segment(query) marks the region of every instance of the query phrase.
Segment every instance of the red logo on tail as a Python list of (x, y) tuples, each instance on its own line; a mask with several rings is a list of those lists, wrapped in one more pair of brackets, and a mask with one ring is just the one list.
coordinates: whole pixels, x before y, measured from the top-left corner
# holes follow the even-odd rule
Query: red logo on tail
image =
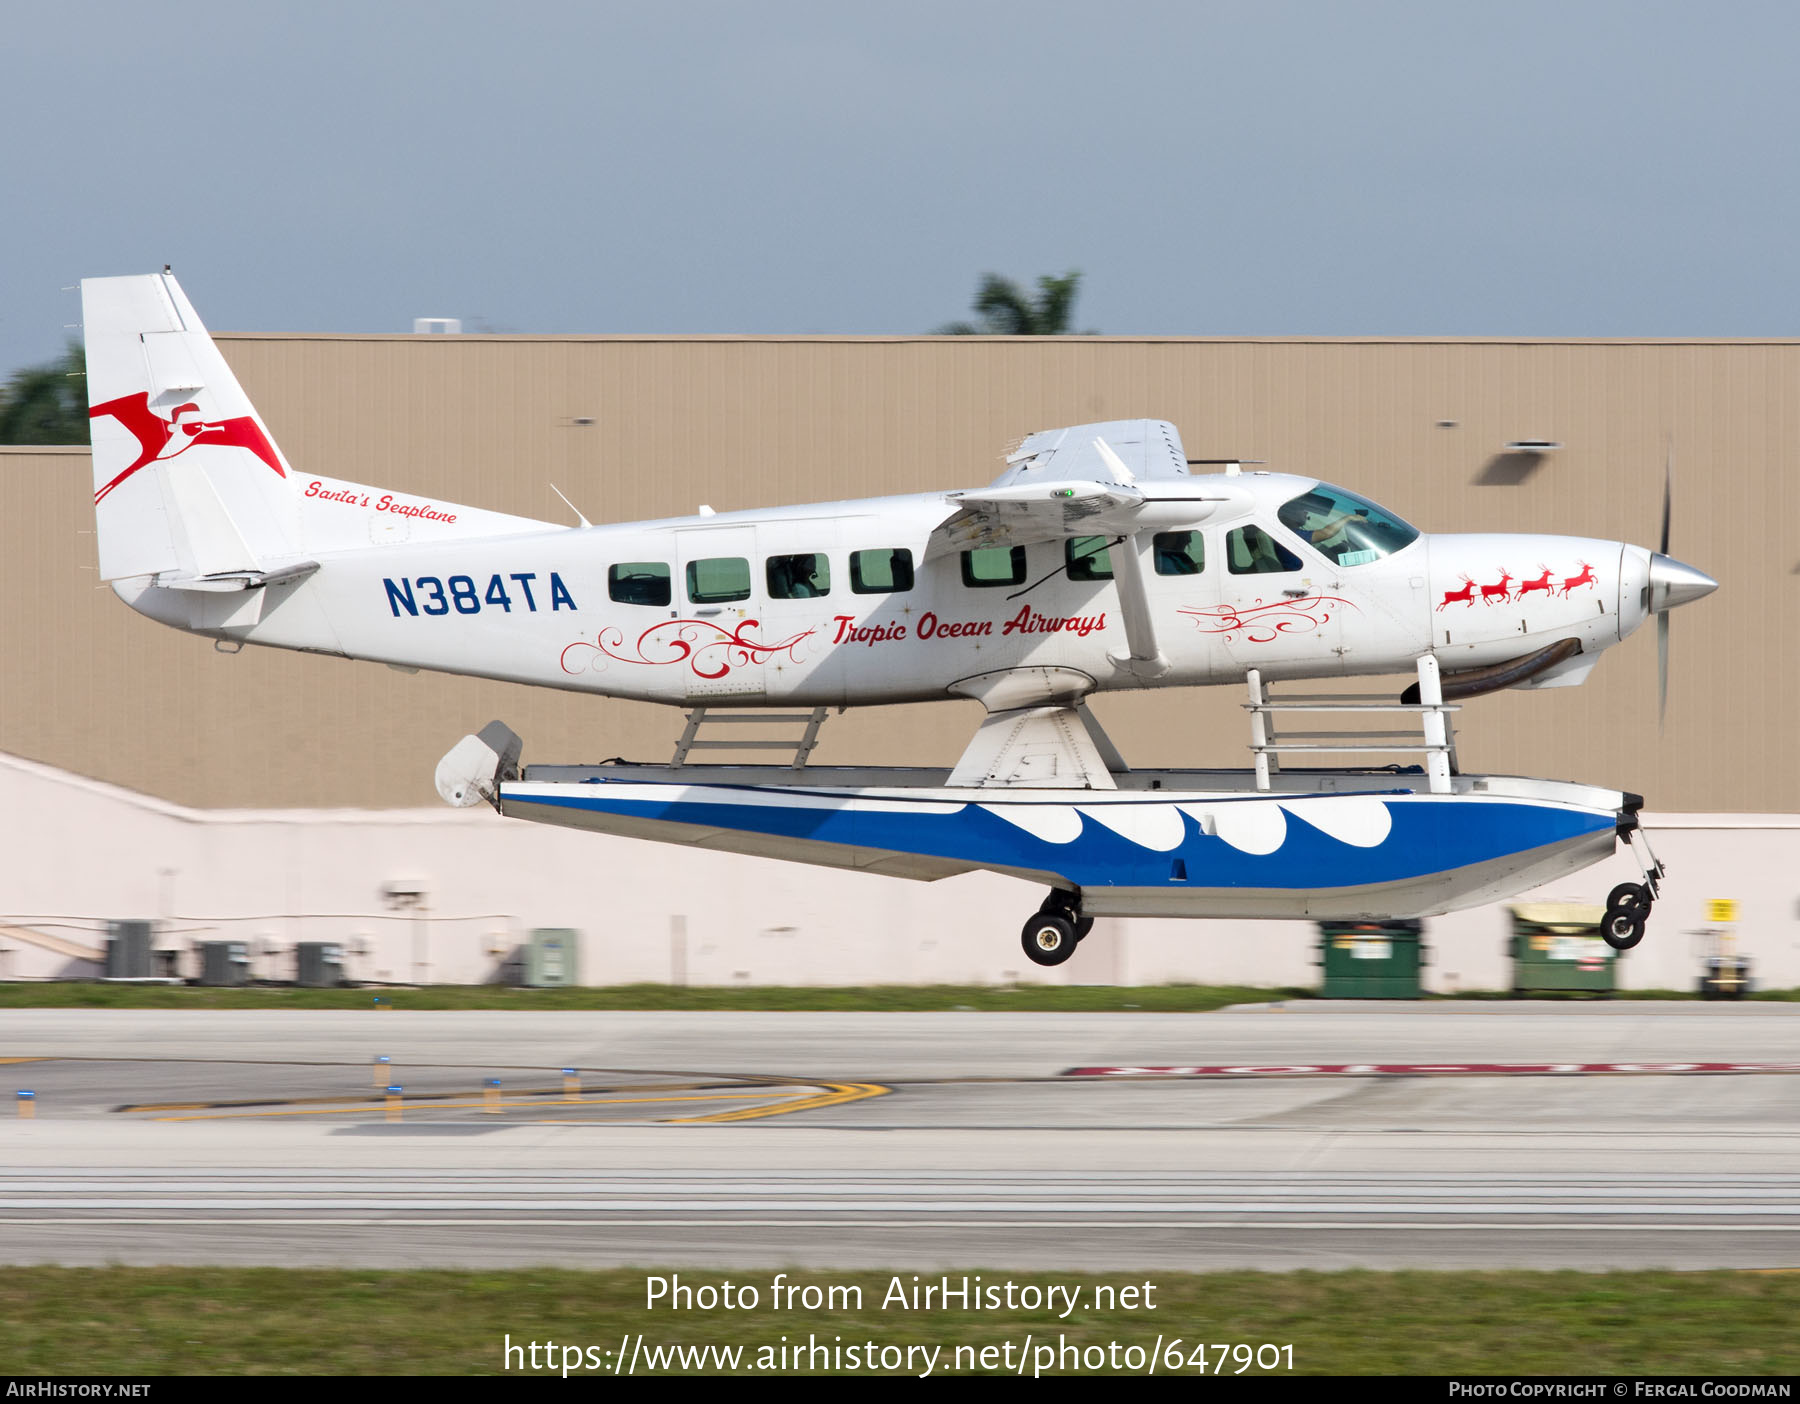
[(96, 505), (117, 486), (149, 463), (174, 457), (197, 444), (232, 445), (248, 449), (282, 477), (286, 475), (271, 443), (253, 418), (244, 416), (213, 422), (198, 420), (198, 406), (190, 402), (175, 407), (167, 421), (149, 409), (146, 391), (91, 407), (90, 418), (112, 416), (138, 439), (141, 451), (136, 460), (95, 493)]

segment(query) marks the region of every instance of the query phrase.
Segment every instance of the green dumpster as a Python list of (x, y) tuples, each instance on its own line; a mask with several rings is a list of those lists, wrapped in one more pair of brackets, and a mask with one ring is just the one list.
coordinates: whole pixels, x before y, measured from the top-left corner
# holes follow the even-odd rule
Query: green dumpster
[(1511, 906), (1512, 930), (1509, 947), (1513, 970), (1512, 993), (1516, 997), (1539, 992), (1574, 991), (1609, 996), (1617, 989), (1617, 962), (1621, 953), (1609, 946), (1598, 932), (1606, 909), (1596, 905), (1564, 903), (1533, 903)]
[(1426, 958), (1420, 920), (1390, 920), (1386, 921), (1326, 922), (1320, 924), (1320, 963), (1323, 968), (1322, 998), (1367, 998), (1414, 999), (1422, 997), (1421, 970)]

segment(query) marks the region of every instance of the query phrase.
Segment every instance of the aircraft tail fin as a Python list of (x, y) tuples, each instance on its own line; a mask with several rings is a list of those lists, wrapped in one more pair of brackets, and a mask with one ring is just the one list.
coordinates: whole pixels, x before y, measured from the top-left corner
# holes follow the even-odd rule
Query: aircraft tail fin
[(171, 573), (201, 577), (236, 571), (254, 572), (300, 555), (298, 510), (289, 466), (173, 276), (166, 273), (83, 280), (82, 292), (98, 544), (102, 579)]
[(449, 503), (436, 503), (309, 473), (297, 477), (171, 272), (87, 280), (82, 285), (97, 534), (102, 580), (155, 576), (158, 584), (204, 589), (223, 578), (264, 580), (322, 553), (455, 537), (507, 535), (553, 529), (548, 523)]

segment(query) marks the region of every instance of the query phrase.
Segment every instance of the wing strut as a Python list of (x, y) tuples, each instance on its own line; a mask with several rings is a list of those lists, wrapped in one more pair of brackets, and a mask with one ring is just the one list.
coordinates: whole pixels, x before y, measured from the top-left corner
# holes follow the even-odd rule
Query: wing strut
[(1113, 654), (1109, 658), (1118, 667), (1144, 681), (1151, 681), (1165, 674), (1172, 665), (1159, 648), (1150, 611), (1144, 562), (1145, 534), (1140, 532), (1127, 537), (1111, 554), (1128, 649), (1127, 655)]
[[(1114, 572), (1129, 652), (1125, 655), (1109, 655), (1114, 664), (1145, 682), (1160, 677), (1170, 669), (1170, 663), (1158, 646), (1150, 610), (1143, 562), (1142, 533), (1128, 535), (1117, 551), (1112, 553)], [(1095, 438), (1093, 447), (1118, 484), (1134, 487), (1134, 476), (1104, 438)]]

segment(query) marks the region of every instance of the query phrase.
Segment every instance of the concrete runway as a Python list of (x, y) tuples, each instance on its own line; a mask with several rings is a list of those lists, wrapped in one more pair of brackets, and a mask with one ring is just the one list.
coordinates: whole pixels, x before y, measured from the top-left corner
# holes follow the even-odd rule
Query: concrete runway
[[(248, 1263), (381, 1266), (616, 1265), (953, 1268), (1800, 1267), (1800, 1004), (1308, 1002), (1197, 1015), (7, 1011), (0, 1026), (0, 1072), (38, 1093), (35, 1119), (0, 1118), (0, 1263)], [(1419, 1065), (1416, 1071), (1069, 1078), (1071, 1067)], [(1436, 1071), (1470, 1064), (1599, 1065), (1619, 1071), (1542, 1074)], [(392, 1057), (380, 1076), (405, 1086), (397, 1122), (371, 1080), (374, 1055)], [(1668, 1063), (1784, 1065), (1767, 1071), (1642, 1070)], [(562, 1067), (579, 1067), (579, 1091), (564, 1088)]]

